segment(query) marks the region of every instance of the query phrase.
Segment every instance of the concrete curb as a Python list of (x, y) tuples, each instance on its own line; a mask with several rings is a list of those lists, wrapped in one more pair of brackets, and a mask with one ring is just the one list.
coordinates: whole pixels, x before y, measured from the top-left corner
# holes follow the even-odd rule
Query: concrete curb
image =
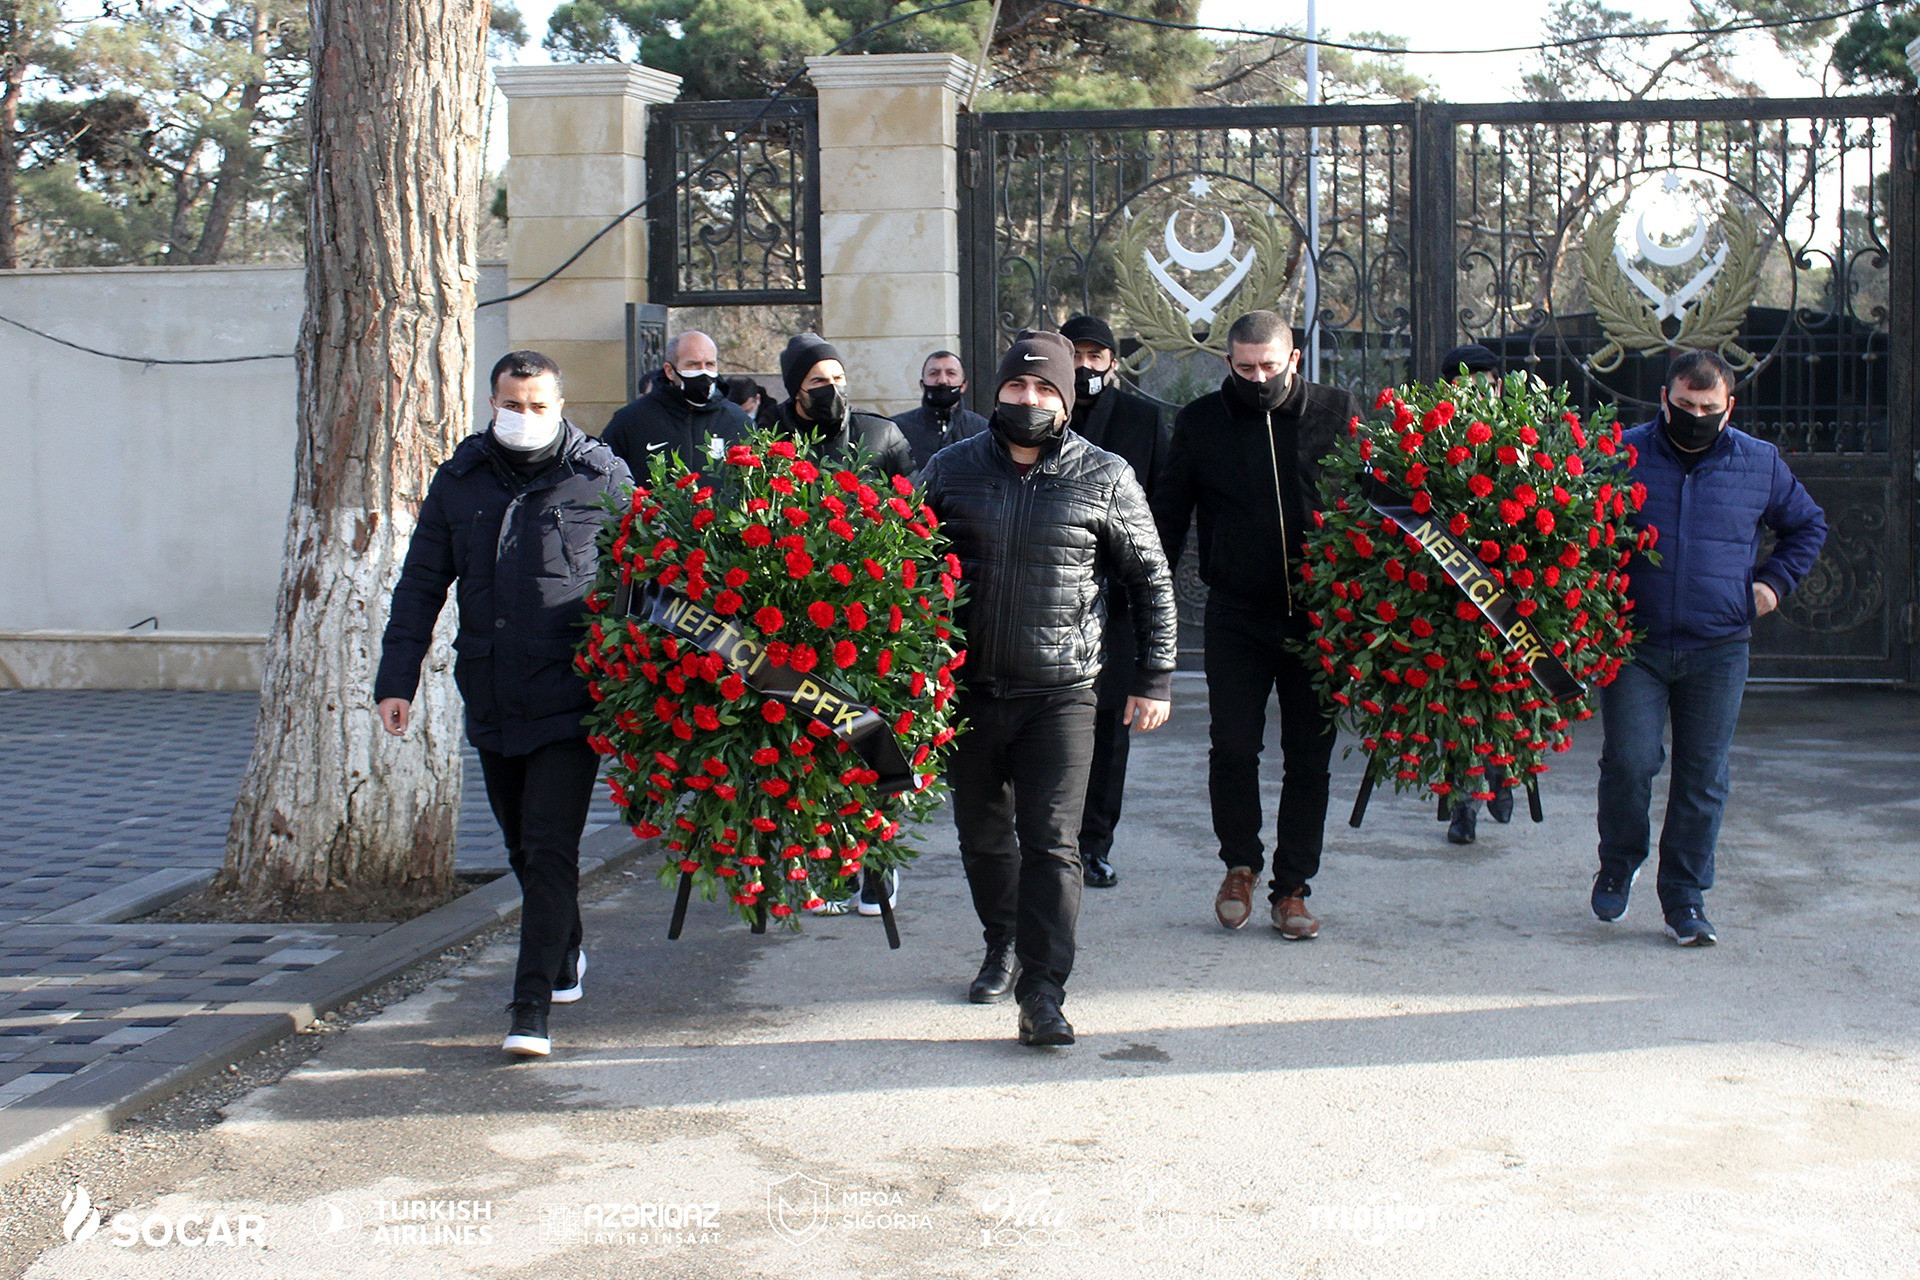
[[(274, 985), (271, 999), (235, 1002), (216, 1011), (185, 1017), (164, 1036), (0, 1110), (0, 1182), (8, 1181), (89, 1139), (108, 1133), (141, 1110), (308, 1026), (318, 1017), (357, 998), (413, 966), (471, 938), (513, 915), (521, 905), (517, 883), (509, 874), (482, 886), (436, 909), (375, 936), (336, 957)], [(616, 823), (582, 840), (581, 880), (627, 867), (649, 848)]]

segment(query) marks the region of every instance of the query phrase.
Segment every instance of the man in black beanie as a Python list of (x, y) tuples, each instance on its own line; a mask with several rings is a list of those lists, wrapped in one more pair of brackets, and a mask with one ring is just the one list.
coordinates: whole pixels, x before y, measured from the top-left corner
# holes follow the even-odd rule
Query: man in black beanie
[(915, 468), (911, 449), (897, 427), (886, 417), (852, 410), (846, 394), (846, 370), (839, 350), (815, 333), (804, 332), (792, 337), (780, 356), (781, 374), (788, 398), (779, 408), (779, 428), (788, 435), (814, 443), (823, 458), (839, 462), (849, 459), (857, 447), (871, 455), (879, 469), (888, 476), (911, 474)]
[[(1166, 458), (1169, 438), (1160, 410), (1150, 401), (1120, 386), (1116, 343), (1110, 326), (1094, 316), (1078, 315), (1063, 323), (1060, 333), (1074, 345), (1075, 384), (1071, 428), (1094, 445), (1124, 458), (1150, 500)], [(1126, 595), (1105, 585), (1107, 612), (1107, 659), (1096, 688), (1097, 708), (1092, 766), (1079, 837), (1086, 886), (1102, 888), (1115, 886), (1118, 876), (1110, 861), (1114, 832), (1121, 815), (1129, 754), (1129, 735), (1123, 721), (1134, 653)]]
[(955, 740), (949, 775), (963, 864), (984, 935), (987, 954), (968, 995), (977, 1004), (1017, 996), (1020, 1042), (1037, 1046), (1070, 1045), (1075, 1035), (1061, 1008), (1072, 963), (1083, 876), (1076, 842), (1089, 770), (1103, 641), (1099, 599), (1103, 572), (1128, 595), (1137, 651), (1124, 716), (1143, 732), (1165, 723), (1178, 632), (1171, 581), (1144, 492), (1125, 461), (1066, 429), (1075, 398), (1072, 348), (1060, 334), (1022, 332), (1000, 364), (991, 429), (940, 450), (922, 473), (927, 496), (961, 559), (967, 594), (957, 614), (969, 646), (955, 709), (967, 726)]

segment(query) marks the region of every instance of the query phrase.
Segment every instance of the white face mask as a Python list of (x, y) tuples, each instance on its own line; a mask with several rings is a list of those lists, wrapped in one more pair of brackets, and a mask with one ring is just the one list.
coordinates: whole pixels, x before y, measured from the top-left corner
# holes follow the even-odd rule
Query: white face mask
[(545, 448), (559, 436), (562, 419), (559, 415), (532, 416), (504, 408), (497, 408), (492, 428), (496, 440), (507, 448), (530, 452)]

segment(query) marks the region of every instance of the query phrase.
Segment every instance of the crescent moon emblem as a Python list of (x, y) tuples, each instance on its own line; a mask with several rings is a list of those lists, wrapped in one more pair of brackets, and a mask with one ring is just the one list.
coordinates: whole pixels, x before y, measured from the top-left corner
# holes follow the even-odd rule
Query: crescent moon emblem
[(1696, 211), (1696, 222), (1688, 237), (1679, 246), (1667, 247), (1655, 240), (1646, 228), (1647, 213), (1643, 210), (1635, 224), (1636, 245), (1642, 257), (1660, 266), (1674, 267), (1690, 261), (1698, 255), (1705, 244), (1709, 229), (1705, 215)]
[(1209, 271), (1225, 263), (1232, 253), (1235, 241), (1234, 227), (1230, 216), (1222, 212), (1223, 232), (1220, 241), (1210, 250), (1198, 254), (1189, 250), (1181, 243), (1176, 230), (1177, 211), (1169, 215), (1164, 234), (1165, 248), (1170, 259), (1190, 271)]

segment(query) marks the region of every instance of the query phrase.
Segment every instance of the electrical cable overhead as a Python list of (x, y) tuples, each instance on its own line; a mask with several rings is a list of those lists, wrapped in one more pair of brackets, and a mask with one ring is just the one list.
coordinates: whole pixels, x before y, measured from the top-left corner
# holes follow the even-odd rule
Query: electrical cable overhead
[[(1722, 26), (1650, 31), (1601, 32), (1522, 45), (1469, 49), (1415, 49), (1313, 38), (1282, 30), (1260, 30), (1153, 18), (1074, 0), (1039, 0), (1045, 5), (1157, 28), (1281, 41), (1296, 46), (1395, 56), (1469, 56), (1542, 52), (1620, 40), (1638, 40), (1724, 35), (1826, 23), (1884, 8), (1897, 0), (1873, 0), (1822, 14), (1734, 22)], [(680, 186), (677, 175), (607, 222), (557, 266), (522, 288), (475, 303), (478, 309), (518, 300), (558, 278), (609, 233), (658, 199), (672, 194)], [(291, 353), (191, 359), (134, 356), (97, 349), (56, 336), (0, 314), (1, 322), (66, 347), (103, 358), (151, 366), (202, 366), (294, 358)], [(847, 37), (817, 57), (841, 53), (880, 31), (925, 15), (976, 4), (991, 4), (991, 0), (944, 0), (889, 17)], [(783, 101), (807, 73), (804, 67), (773, 90), (741, 130), (750, 129), (763, 120), (776, 103)], [(695, 172), (722, 156), (732, 144), (724, 143), (688, 167)]]

